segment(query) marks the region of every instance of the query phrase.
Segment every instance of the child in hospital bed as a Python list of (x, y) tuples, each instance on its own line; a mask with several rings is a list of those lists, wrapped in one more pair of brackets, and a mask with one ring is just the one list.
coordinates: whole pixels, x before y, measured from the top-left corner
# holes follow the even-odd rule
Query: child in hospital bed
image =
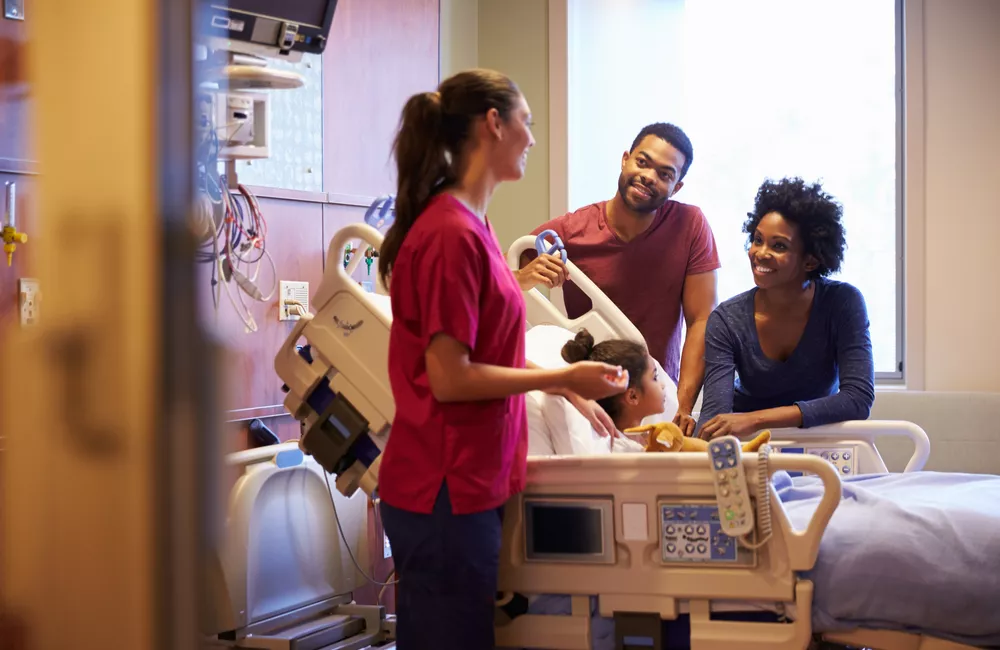
[[(562, 347), (561, 356), (567, 362), (597, 361), (621, 367), (628, 373), (629, 385), (624, 393), (597, 401), (614, 423), (619, 434), (612, 442), (612, 452), (706, 451), (707, 441), (683, 436), (679, 428), (670, 421), (642, 426), (644, 419), (664, 413), (666, 409), (666, 394), (660, 370), (643, 345), (630, 340), (612, 339), (596, 344), (593, 337), (586, 329), (582, 330)], [(765, 431), (743, 446), (744, 451), (753, 452), (770, 439), (770, 433)], [(644, 439), (641, 443), (629, 436)]]

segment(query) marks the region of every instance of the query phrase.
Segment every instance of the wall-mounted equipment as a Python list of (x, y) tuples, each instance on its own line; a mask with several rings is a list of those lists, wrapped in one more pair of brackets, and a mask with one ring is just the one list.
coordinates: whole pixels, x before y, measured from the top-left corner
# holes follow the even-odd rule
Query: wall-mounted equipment
[(260, 93), (234, 92), (225, 93), (220, 92), (211, 94), (214, 127), (219, 141), (218, 158), (225, 160), (265, 159), (269, 157), (270, 121), (268, 96)]
[(2, 230), (2, 237), (4, 244), (4, 250), (7, 260), (7, 267), (11, 266), (14, 253), (18, 244), (25, 244), (27, 241), (27, 234), (17, 231), (16, 224), (16, 186), (14, 182), (6, 182), (6, 211), (4, 223)]
[[(304, 53), (323, 54), (338, 0), (199, 0), (194, 31), (194, 54), (199, 90), (196, 115), (196, 176), (199, 195), (192, 213), (192, 227), (201, 244), (197, 260), (211, 265), (212, 300), (218, 314), (223, 289), (249, 332), (259, 330), (251, 308), (254, 303), (270, 303), (278, 293), (280, 320), (296, 320), (308, 312), (308, 293), (299, 300), (286, 297), (284, 287), (279, 291), (275, 262), (268, 251), (265, 220), (252, 190), (238, 181), (236, 163), (241, 160), (270, 158), (270, 92), (298, 88), (305, 84), (302, 74), (268, 66), (269, 60), (299, 62)], [(271, 267), (271, 292), (262, 291), (258, 275), (261, 265)]]
[(210, 41), (209, 48), (267, 57), (284, 58), (291, 61), (299, 61), (303, 53), (321, 54), (326, 47), (338, 0), (298, 0), (291, 2), (284, 0), (229, 0), (225, 3), (210, 0), (198, 15), (198, 32)]

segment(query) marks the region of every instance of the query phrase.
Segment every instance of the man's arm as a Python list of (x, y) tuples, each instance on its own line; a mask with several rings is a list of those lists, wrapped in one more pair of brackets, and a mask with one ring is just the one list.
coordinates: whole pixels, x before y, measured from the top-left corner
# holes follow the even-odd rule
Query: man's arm
[(686, 325), (686, 336), (682, 354), (678, 386), (678, 414), (690, 415), (702, 386), (705, 369), (705, 329), (709, 316), (717, 305), (717, 271), (686, 275), (683, 291), (682, 302)]

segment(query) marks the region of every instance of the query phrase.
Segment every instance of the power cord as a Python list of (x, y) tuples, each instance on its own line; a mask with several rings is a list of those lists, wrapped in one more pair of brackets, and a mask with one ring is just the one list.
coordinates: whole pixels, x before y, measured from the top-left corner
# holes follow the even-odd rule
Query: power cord
[[(221, 301), (221, 293), (224, 288), (231, 305), (243, 322), (248, 332), (256, 332), (258, 328), (247, 302), (269, 302), (278, 290), (278, 278), (275, 263), (266, 246), (267, 224), (256, 197), (245, 185), (237, 184), (235, 189), (229, 190), (230, 179), (219, 173), (220, 131), (226, 131), (229, 125), (217, 128), (214, 123), (211, 98), (206, 95), (200, 98), (202, 107), (198, 132), (200, 137), (196, 152), (199, 193), (192, 220), (193, 231), (201, 245), (195, 256), (198, 262), (211, 265), (212, 297), (217, 319)], [(261, 266), (270, 266), (272, 284), (266, 294), (260, 287)], [(234, 292), (231, 286), (234, 281), (237, 286)]]
[[(324, 472), (324, 476), (338, 529), (350, 556), (358, 572), (370, 583), (384, 588), (393, 585), (398, 584), (398, 580), (394, 580), (383, 582), (376, 580), (367, 574), (360, 566), (354, 554), (343, 530), (335, 502), (331, 486), (329, 482), (329, 474)], [(381, 598), (381, 590), (378, 597)], [(394, 575), (394, 570), (390, 575)]]

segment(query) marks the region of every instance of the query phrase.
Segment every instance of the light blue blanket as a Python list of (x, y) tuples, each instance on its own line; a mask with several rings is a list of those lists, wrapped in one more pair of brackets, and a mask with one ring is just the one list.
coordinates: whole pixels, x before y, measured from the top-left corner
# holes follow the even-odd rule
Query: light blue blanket
[[(812, 625), (816, 633), (869, 627), (922, 633), (976, 646), (1000, 645), (1000, 476), (919, 472), (906, 474), (868, 475), (843, 479), (843, 498), (824, 533), (815, 569), (802, 575), (815, 583)], [(794, 528), (804, 529), (821, 499), (822, 482), (814, 476), (791, 478), (783, 472), (776, 472), (772, 481)], [(539, 614), (568, 614), (571, 609), (568, 596), (543, 596), (535, 600), (528, 611)], [(613, 621), (596, 617), (592, 620), (593, 648), (614, 647)]]
[[(919, 472), (904, 474), (870, 475), (843, 479), (843, 497), (824, 534), (815, 568), (803, 575), (814, 582), (813, 628), (818, 632), (865, 627), (921, 632), (971, 645), (986, 646), (1000, 644), (1000, 476)], [(804, 528), (820, 500), (823, 488), (819, 478), (811, 476), (793, 478), (779, 471), (773, 483), (794, 528)]]

